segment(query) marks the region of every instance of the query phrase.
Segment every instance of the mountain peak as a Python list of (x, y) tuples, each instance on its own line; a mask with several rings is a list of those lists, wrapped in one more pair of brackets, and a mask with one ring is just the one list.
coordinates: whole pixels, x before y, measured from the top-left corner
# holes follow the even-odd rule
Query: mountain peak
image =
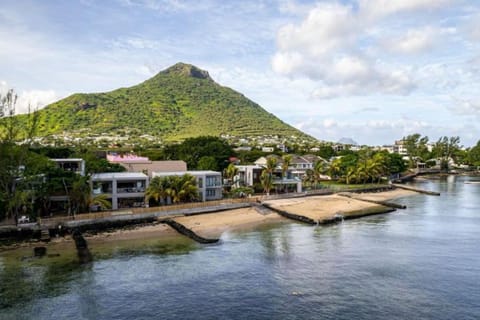
[(173, 74), (175, 75), (191, 77), (201, 79), (205, 79), (212, 80), (208, 72), (197, 67), (193, 65), (180, 62), (179, 62), (163, 71), (159, 72), (162, 74)]

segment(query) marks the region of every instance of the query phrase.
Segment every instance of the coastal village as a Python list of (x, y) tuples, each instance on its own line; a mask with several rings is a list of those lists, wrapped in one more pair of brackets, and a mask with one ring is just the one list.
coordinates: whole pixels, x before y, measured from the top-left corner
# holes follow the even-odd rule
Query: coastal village
[(480, 320), (480, 296), (480, 1), (426, 0), (279, 0), (275, 1), (163, 0), (72, 0), (66, 1), (0, 0), (0, 320), (94, 319), (99, 320), (165, 319), (288, 320), (318, 319), (327, 320)]
[[(238, 157), (230, 156), (224, 170), (190, 170), (184, 160), (151, 160), (147, 157), (130, 152), (99, 152), (94, 157), (116, 167), (114, 171), (88, 173), (86, 160), (81, 158), (49, 158), (60, 171), (80, 177), (86, 184), (83, 195), (86, 206), (73, 205), (75, 198), (73, 187), (65, 184), (57, 193), (48, 195), (48, 214), (32, 211), (35, 207), (19, 206), (12, 217), (4, 220), (0, 229), (4, 237), (22, 238), (26, 237), (48, 242), (56, 237), (72, 234), (73, 230), (94, 231), (121, 229), (128, 225), (161, 224), (160, 230), (165, 233), (164, 224), (201, 243), (217, 242), (223, 231), (246, 225), (268, 223), (290, 219), (314, 225), (332, 223), (346, 219), (368, 215), (389, 212), (404, 207), (388, 200), (418, 192), (437, 195), (424, 190), (417, 190), (398, 184), (410, 180), (419, 175), (447, 172), (473, 171), (474, 167), (456, 163), (450, 155), (426, 160), (408, 153), (418, 152), (418, 148), (412, 149), (408, 139), (415, 140), (413, 145), (418, 147), (418, 136), (410, 137), (396, 141), (394, 145), (374, 148), (349, 144), (335, 144), (309, 148), (306, 154), (299, 155), (290, 153), (286, 144), (259, 147), (263, 155), (248, 163), (243, 163)], [(362, 152), (370, 153), (370, 158), (365, 160), (365, 168), (369, 167), (370, 172), (365, 171), (341, 173), (340, 168), (345, 165), (342, 161)], [(46, 174), (37, 175), (37, 182), (30, 184), (32, 195), (48, 178)], [(252, 147), (236, 146), (235, 152), (252, 152)], [(429, 152), (439, 147), (432, 144), (419, 147), (423, 150)], [(331, 157), (321, 157), (318, 152), (322, 149), (331, 151)], [(377, 152), (377, 163), (372, 162)], [(23, 178), (18, 175), (17, 182)]]

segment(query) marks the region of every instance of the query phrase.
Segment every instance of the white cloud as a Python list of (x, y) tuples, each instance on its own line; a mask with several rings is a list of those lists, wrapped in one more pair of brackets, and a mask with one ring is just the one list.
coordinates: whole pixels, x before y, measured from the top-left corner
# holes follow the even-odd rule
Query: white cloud
[(382, 18), (394, 14), (410, 12), (421, 10), (423, 11), (437, 9), (455, 1), (455, 0), (383, 0), (359, 0), (359, 7), (361, 8), (362, 14), (370, 18), (375, 19)]
[[(311, 95), (315, 98), (332, 98), (340, 96), (382, 94), (405, 95), (411, 93), (416, 87), (411, 67), (407, 64), (391, 63), (392, 58), (379, 44), (391, 52), (414, 54), (427, 51), (435, 45), (439, 34), (453, 32), (447, 28), (443, 30), (428, 25), (409, 29), (405, 34), (386, 40), (380, 38), (388, 33), (384, 24), (396, 19), (395, 14), (423, 10), (437, 9), (449, 4), (450, 0), (441, 0), (434, 3), (429, 0), (370, 0), (372, 1), (360, 0), (358, 6), (336, 3), (320, 3), (308, 13), (300, 24), (288, 24), (279, 29), (277, 36), (277, 51), (272, 58), (272, 67), (275, 72), (292, 77), (307, 77), (318, 82), (319, 86)], [(392, 18), (386, 22), (382, 21), (385, 17)]]
[(404, 53), (409, 54), (423, 52), (430, 49), (434, 46), (439, 31), (429, 27), (421, 29), (414, 29), (408, 30), (406, 34), (398, 38), (391, 39), (387, 40), (385, 44), (389, 50), (396, 52)]
[(480, 117), (480, 100), (479, 98), (473, 99), (474, 98), (467, 99), (463, 99), (453, 98), (452, 97), (453, 101), (452, 105), (447, 108), (452, 112), (452, 113), (465, 116), (470, 116)]
[[(51, 103), (56, 102), (59, 98), (56, 93), (52, 90), (32, 90), (19, 92), (14, 91), (17, 96), (15, 108), (15, 114), (22, 114), (35, 111), (40, 109)], [(0, 96), (4, 96), (11, 88), (6, 81), (0, 81)]]

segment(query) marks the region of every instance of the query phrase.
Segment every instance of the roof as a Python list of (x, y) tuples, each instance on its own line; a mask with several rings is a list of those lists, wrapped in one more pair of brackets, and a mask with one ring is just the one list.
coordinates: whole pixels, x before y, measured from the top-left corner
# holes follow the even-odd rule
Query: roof
[(153, 172), (152, 175), (155, 176), (170, 176), (175, 175), (179, 176), (183, 175), (188, 174), (195, 176), (212, 175), (221, 175), (221, 172), (214, 171), (208, 170), (196, 170), (194, 171), (187, 171), (167, 172)]
[(187, 165), (185, 161), (179, 160), (175, 160), (171, 161), (151, 161), (144, 163), (132, 163), (134, 162), (125, 163), (123, 162), (119, 164), (124, 167), (130, 172), (143, 172), (151, 176), (153, 172), (174, 172), (187, 171)]
[(81, 158), (52, 158), (49, 160), (56, 162), (80, 162), (85, 161)]
[(141, 162), (145, 163), (146, 162), (150, 162), (149, 158), (147, 157), (142, 157), (132, 154), (120, 154), (122, 155), (114, 154), (108, 154), (106, 159), (110, 162), (116, 163), (123, 162)]
[(145, 174), (138, 172), (111, 172), (109, 173), (97, 173), (92, 175), (92, 180), (110, 180), (117, 179), (115, 180), (122, 179), (136, 179), (143, 180), (149, 178)]

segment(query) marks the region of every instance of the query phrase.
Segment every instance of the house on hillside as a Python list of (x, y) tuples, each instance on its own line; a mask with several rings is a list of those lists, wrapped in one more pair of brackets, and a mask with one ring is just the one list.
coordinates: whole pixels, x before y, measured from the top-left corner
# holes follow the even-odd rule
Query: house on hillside
[(106, 195), (112, 206), (112, 210), (124, 208), (141, 207), (145, 205), (145, 191), (149, 183), (149, 177), (143, 173), (133, 172), (114, 172), (112, 173), (99, 173), (92, 175), (90, 181), (92, 192), (92, 196), (102, 195), (100, 194)]
[(199, 195), (201, 200), (203, 201), (218, 200), (223, 198), (222, 189), (222, 176), (220, 172), (214, 171), (204, 170), (206, 171), (189, 171), (167, 172), (152, 172), (152, 178), (156, 177), (175, 176), (182, 176), (186, 174), (189, 174), (195, 177), (199, 191)]

